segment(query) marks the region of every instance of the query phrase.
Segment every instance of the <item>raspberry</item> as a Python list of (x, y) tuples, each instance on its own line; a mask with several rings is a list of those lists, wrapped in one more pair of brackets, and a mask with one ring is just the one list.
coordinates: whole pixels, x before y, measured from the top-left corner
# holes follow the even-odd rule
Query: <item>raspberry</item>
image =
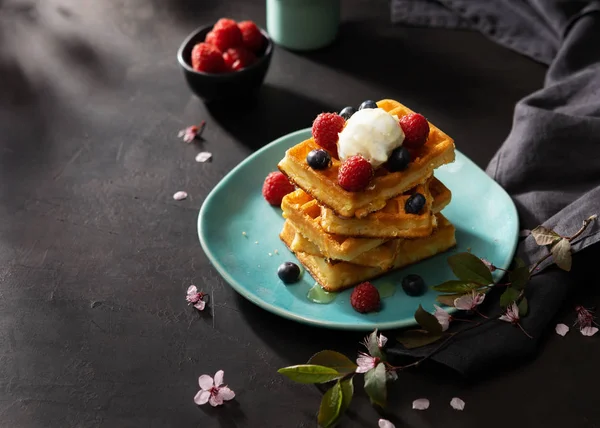
[(194, 46), (191, 56), (193, 70), (209, 73), (219, 73), (225, 71), (225, 64), (220, 50), (217, 48), (207, 43), (199, 43)]
[(280, 206), (284, 196), (295, 190), (294, 186), (283, 173), (276, 171), (268, 174), (263, 184), (262, 191), (263, 196), (268, 203), (274, 206)]
[(218, 21), (213, 28), (213, 30), (206, 35), (205, 42), (217, 47), (222, 51), (226, 51), (227, 49), (242, 46), (243, 44), (242, 34), (235, 21), (222, 19)]
[(344, 118), (334, 113), (320, 113), (314, 121), (312, 127), (312, 135), (316, 143), (331, 153), (337, 158), (337, 142), (339, 137), (338, 135), (343, 129), (345, 122)]
[(355, 192), (363, 190), (367, 187), (373, 175), (373, 169), (370, 163), (365, 158), (360, 155), (354, 155), (347, 159), (340, 167), (338, 173), (338, 184), (345, 190), (351, 192)]
[(414, 149), (418, 149), (426, 143), (429, 133), (429, 124), (426, 118), (422, 115), (417, 113), (413, 113), (400, 118), (399, 123), (405, 135), (405, 138), (403, 143), (407, 148)]
[(351, 295), (350, 300), (352, 307), (357, 311), (361, 313), (366, 313), (379, 310), (380, 306), (380, 297), (379, 292), (376, 287), (369, 282), (363, 282), (354, 288)]
[(250, 50), (254, 52), (259, 52), (262, 48), (264, 43), (264, 39), (262, 34), (259, 28), (254, 22), (250, 21), (244, 21), (237, 24), (242, 34), (243, 42), (245, 47)]
[[(229, 48), (223, 55), (224, 62), (228, 69), (235, 70), (239, 69), (244, 68), (252, 64), (256, 59), (254, 53), (244, 48)], [(233, 68), (235, 64), (239, 68)], [(238, 62), (238, 64), (235, 63)]]

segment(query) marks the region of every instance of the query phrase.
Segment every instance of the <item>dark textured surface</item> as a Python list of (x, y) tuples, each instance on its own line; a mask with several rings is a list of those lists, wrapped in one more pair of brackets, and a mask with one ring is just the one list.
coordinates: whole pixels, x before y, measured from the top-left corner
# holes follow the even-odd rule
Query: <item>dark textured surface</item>
[[(517, 100), (541, 86), (545, 69), (472, 33), (391, 27), (386, 2), (344, 1), (344, 24), (338, 44), (322, 52), (300, 55), (276, 49), (263, 92), (255, 105), (208, 109), (189, 93), (175, 59), (176, 47), (193, 28), (224, 15), (264, 22), (264, 1), (54, 0), (32, 1), (0, 0), (0, 427), (313, 427), (320, 394), (316, 388), (294, 384), (276, 373), (277, 368), (305, 361), (313, 352), (329, 347), (354, 355), (362, 335), (314, 329), (280, 319), (248, 303), (228, 287), (209, 264), (198, 243), (196, 225), (197, 211), (208, 192), (231, 168), (257, 148), (283, 134), (309, 125), (315, 113), (372, 98), (394, 97), (419, 110), (456, 139), (458, 147), (483, 168), (510, 130), (513, 105)], [(563, 338), (551, 333), (537, 358), (500, 373), (491, 366), (487, 377), (467, 382), (437, 367), (404, 374), (391, 390), (390, 418), (400, 427), (598, 426), (600, 412), (592, 387), (598, 371), (594, 357), (600, 349), (596, 338), (585, 339), (575, 332)], [(199, 375), (225, 369), (225, 380), (237, 394), (235, 401), (216, 409), (193, 405)], [(200, 165), (193, 160), (200, 148), (176, 139), (178, 129), (204, 119), (208, 122), (201, 147), (213, 153), (213, 162)], [(360, 388), (342, 427), (376, 426), (378, 415)], [(212, 295), (212, 312), (197, 316), (184, 300), (185, 290), (192, 282)], [(425, 396), (433, 402), (429, 412), (410, 411), (412, 399)], [(453, 395), (463, 397), (468, 407), (460, 414), (447, 405)], [(182, 202), (172, 201), (173, 192), (185, 189), (191, 196)], [(580, 283), (594, 280), (590, 272), (580, 272)], [(594, 296), (577, 296), (576, 302), (593, 303)]]

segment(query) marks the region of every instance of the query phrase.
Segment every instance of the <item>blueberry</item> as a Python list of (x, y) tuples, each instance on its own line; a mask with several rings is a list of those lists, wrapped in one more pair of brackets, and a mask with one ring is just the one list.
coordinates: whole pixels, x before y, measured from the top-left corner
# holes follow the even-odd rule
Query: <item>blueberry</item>
[(374, 109), (378, 108), (378, 107), (375, 101), (371, 100), (366, 100), (359, 106), (358, 110), (369, 109)]
[(425, 197), (419, 193), (415, 193), (406, 200), (405, 207), (405, 212), (411, 214), (418, 214), (423, 208), (426, 202)]
[(406, 169), (410, 161), (410, 153), (406, 148), (401, 146), (393, 150), (388, 160), (386, 168), (391, 172), (402, 171)]
[(322, 170), (328, 168), (331, 164), (331, 157), (329, 153), (325, 150), (321, 149), (315, 149), (310, 152), (307, 156), (306, 161), (310, 167), (316, 170)]
[(290, 262), (283, 262), (278, 268), (277, 274), (282, 281), (287, 284), (297, 282), (300, 276), (300, 270), (299, 266), (294, 263)]
[(403, 278), (402, 283), (402, 287), (404, 291), (407, 295), (415, 297), (422, 295), (425, 291), (425, 283), (423, 279), (418, 275), (414, 274), (410, 274)]
[(346, 120), (347, 120), (357, 111), (351, 106), (347, 106), (342, 109), (339, 114), (341, 116)]

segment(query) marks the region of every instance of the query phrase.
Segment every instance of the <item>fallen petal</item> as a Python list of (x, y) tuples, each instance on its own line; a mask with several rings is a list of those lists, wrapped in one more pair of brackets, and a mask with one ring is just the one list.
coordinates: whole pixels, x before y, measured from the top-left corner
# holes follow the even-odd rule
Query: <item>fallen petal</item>
[(198, 405), (202, 405), (206, 403), (209, 399), (210, 395), (211, 395), (209, 391), (202, 390), (198, 392), (194, 398), (194, 402)]
[(219, 393), (223, 400), (228, 401), (234, 398), (235, 396), (235, 394), (233, 390), (226, 386), (224, 386), (219, 389)]
[(383, 419), (379, 419), (378, 424), (379, 428), (395, 428), (395, 425), (388, 420)]
[(564, 337), (568, 332), (571, 329), (566, 325), (561, 323), (556, 325), (555, 330), (557, 334)]
[(187, 295), (190, 295), (197, 294), (197, 287), (194, 285), (190, 285), (187, 290)]
[(428, 409), (430, 405), (430, 401), (428, 399), (424, 398), (420, 398), (413, 401), (412, 406), (413, 409), (418, 410), (426, 410)]
[(223, 384), (224, 372), (223, 370), (220, 370), (216, 372), (214, 379), (214, 384), (217, 388), (218, 387)]
[(205, 162), (211, 159), (212, 158), (212, 154), (209, 152), (199, 152), (195, 159), (197, 163), (198, 162)]
[(465, 402), (461, 399), (457, 397), (455, 397), (451, 400), (450, 404), (455, 410), (459, 410), (461, 411), (463, 410), (465, 406)]
[(585, 327), (580, 330), (580, 331), (582, 335), (587, 336), (592, 336), (596, 334), (599, 330), (598, 328), (594, 327)]
[(206, 304), (207, 303), (202, 300), (199, 300), (198, 302), (194, 304), (194, 306), (197, 310), (202, 311), (205, 309)]
[(179, 201), (187, 198), (188, 196), (188, 194), (184, 191), (178, 191), (173, 195), (173, 199)]
[(199, 377), (199, 385), (202, 390), (209, 391), (213, 386), (214, 385), (212, 376), (207, 375), (203, 375)]

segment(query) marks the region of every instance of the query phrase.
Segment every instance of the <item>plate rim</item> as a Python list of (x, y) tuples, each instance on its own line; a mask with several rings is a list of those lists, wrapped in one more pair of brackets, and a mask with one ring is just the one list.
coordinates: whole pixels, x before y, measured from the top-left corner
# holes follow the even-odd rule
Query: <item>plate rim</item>
[[(340, 330), (366, 331), (376, 329), (398, 329), (416, 325), (408, 320), (379, 322), (370, 325), (351, 323), (343, 323), (332, 321), (324, 322), (305, 317), (294, 313), (267, 302), (254, 295), (245, 287), (231, 276), (212, 251), (207, 243), (205, 232), (206, 226), (202, 220), (207, 207), (218, 192), (220, 188), (226, 185), (236, 173), (240, 169), (267, 150), (272, 146), (279, 144), (282, 140), (286, 140), (306, 133), (310, 133), (311, 129), (307, 127), (284, 135), (270, 142), (241, 161), (215, 185), (204, 200), (200, 208), (197, 221), (197, 231), (202, 249), (213, 266), (231, 288), (248, 300), (261, 308), (281, 317), (312, 326)], [(519, 222), (518, 212), (512, 199), (506, 190), (468, 157), (457, 149), (454, 150), (459, 153), (476, 168), (482, 171), (507, 198), (510, 202), (510, 210), (516, 219), (514, 232), (517, 237), (514, 241), (509, 252), (509, 261), (513, 260), (518, 244)], [(503, 277), (497, 271), (492, 274), (495, 283)], [(445, 309), (451, 313), (456, 311), (455, 307)]]

